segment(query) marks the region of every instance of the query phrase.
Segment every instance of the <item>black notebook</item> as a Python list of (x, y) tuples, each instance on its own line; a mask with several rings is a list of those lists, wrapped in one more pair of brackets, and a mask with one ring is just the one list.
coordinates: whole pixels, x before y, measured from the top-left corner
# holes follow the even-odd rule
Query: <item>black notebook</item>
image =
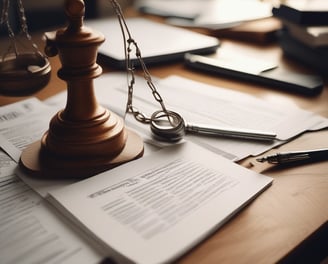
[[(133, 39), (137, 42), (144, 60), (146, 64), (156, 64), (173, 61), (183, 60), (185, 53), (204, 54), (214, 53), (219, 46), (220, 42), (217, 38), (208, 36), (188, 30), (168, 25), (142, 18), (130, 18), (125, 20)], [(120, 27), (117, 19), (113, 18), (108, 19), (94, 20), (88, 20), (84, 22), (86, 26), (101, 32), (106, 37), (106, 41), (99, 47), (99, 55), (103, 61), (117, 68), (125, 68), (125, 59), (123, 41)], [(135, 66), (139, 65), (135, 55), (135, 50), (132, 57)]]
[(279, 35), (279, 39), (280, 45), (285, 55), (286, 55), (300, 62), (321, 74), (326, 77), (328, 75), (328, 47), (318, 48), (312, 47), (301, 42), (294, 38), (289, 34), (285, 31), (281, 31)]
[(328, 1), (326, 0), (299, 1), (291, 0), (283, 4), (278, 7), (274, 7), (272, 10), (273, 15), (275, 16), (300, 25), (328, 25)]

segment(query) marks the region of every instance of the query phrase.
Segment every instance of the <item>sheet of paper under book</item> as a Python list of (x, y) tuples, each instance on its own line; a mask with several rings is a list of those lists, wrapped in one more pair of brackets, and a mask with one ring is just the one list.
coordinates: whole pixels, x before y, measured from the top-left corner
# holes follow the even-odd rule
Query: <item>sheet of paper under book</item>
[(119, 262), (144, 263), (165, 263), (174, 261), (221, 226), (272, 183), (272, 178), (253, 172), (192, 143), (187, 143), (166, 148), (148, 156), (63, 188), (50, 192), (49, 201), (103, 246), (107, 249), (108, 255)]

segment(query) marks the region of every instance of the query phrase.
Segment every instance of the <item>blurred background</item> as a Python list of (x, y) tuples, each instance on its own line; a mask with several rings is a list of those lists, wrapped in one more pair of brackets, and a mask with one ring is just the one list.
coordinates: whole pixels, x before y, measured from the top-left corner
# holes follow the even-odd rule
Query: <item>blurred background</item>
[[(51, 28), (51, 27), (64, 24), (66, 21), (65, 13), (63, 8), (65, 0), (22, 0), (28, 24), (29, 31), (35, 31), (37, 30)], [(113, 13), (109, 0), (85, 0), (86, 10), (86, 18), (92, 18), (108, 16), (112, 15)], [(18, 1), (10, 1), (9, 16), (11, 25), (13, 29), (17, 30), (19, 18), (18, 19), (17, 4)], [(124, 8), (132, 4), (133, 0), (118, 0), (123, 9)], [(3, 18), (3, 7), (6, 0), (0, 0), (0, 5), (1, 15)], [(4, 25), (1, 25), (0, 31), (0, 35), (7, 34), (7, 32)]]

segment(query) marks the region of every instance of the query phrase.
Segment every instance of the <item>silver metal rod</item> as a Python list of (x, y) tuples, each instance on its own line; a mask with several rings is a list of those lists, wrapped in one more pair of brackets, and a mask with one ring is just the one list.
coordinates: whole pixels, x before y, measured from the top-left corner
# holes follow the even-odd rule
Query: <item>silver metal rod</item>
[(223, 127), (206, 125), (202, 124), (195, 124), (187, 123), (186, 122), (185, 127), (186, 132), (217, 136), (230, 137), (245, 139), (249, 139), (267, 141), (271, 141), (275, 139), (276, 137), (276, 133), (264, 131), (247, 129), (227, 128)]

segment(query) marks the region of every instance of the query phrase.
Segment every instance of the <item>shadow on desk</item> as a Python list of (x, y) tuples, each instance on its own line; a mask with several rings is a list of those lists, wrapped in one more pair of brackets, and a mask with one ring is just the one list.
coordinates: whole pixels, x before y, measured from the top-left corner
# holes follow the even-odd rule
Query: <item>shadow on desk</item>
[(311, 236), (296, 247), (293, 251), (278, 262), (278, 264), (304, 263), (315, 263), (328, 264), (328, 221), (320, 227)]

